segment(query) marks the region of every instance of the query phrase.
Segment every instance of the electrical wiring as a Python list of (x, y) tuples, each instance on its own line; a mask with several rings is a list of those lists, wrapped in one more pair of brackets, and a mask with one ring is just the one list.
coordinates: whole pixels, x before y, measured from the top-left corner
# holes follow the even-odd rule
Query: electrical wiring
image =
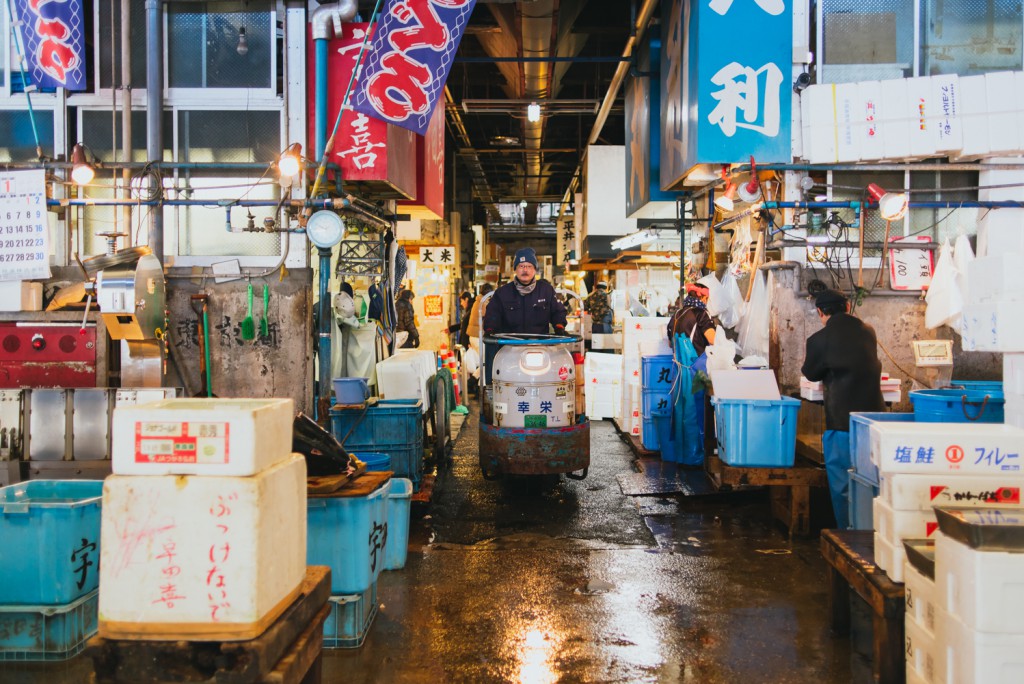
[(904, 375), (908, 378), (916, 382), (925, 388), (932, 389), (931, 385), (927, 382), (920, 379), (920, 378), (904, 369), (895, 359), (885, 346), (880, 340), (876, 340), (877, 345), (883, 352), (892, 364)]

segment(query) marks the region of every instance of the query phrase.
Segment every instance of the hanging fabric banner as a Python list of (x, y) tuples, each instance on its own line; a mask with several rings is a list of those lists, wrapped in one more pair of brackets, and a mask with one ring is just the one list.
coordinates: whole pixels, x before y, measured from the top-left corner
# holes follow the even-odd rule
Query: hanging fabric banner
[(27, 72), (33, 85), (41, 89), (63, 88), (73, 91), (85, 90), (86, 84), (83, 24), (83, 9), (81, 0), (13, 0), (16, 13), (21, 22), (20, 32), (27, 62)]
[(464, 30), (477, 0), (388, 0), (372, 41), (358, 85), (352, 97), (353, 107), (356, 111), (408, 129), (420, 135), (425, 135), (436, 104), (440, 98)]

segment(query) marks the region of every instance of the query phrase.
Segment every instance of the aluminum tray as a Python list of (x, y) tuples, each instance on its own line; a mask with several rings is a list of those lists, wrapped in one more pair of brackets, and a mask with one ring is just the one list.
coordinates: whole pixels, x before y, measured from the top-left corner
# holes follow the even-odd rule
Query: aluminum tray
[(999, 508), (975, 509), (944, 507), (935, 508), (940, 531), (944, 534), (972, 548), (981, 550), (1017, 553), (1024, 553), (1024, 511), (1017, 509), (1003, 509)]
[(905, 539), (903, 542), (907, 559), (913, 567), (925, 576), (933, 580), (935, 579), (935, 543), (933, 539)]

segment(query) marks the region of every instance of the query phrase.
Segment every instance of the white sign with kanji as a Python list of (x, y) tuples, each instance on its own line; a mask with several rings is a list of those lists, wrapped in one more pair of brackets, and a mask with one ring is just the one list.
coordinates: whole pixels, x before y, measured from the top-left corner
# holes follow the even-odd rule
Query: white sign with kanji
[(39, 279), (50, 278), (49, 256), (50, 252), (46, 197), (45, 171), (41, 170), (0, 172), (0, 281)]
[(454, 245), (442, 245), (440, 246), (434, 246), (420, 247), (419, 252), (419, 263), (420, 267), (453, 266), (457, 265), (456, 252)]
[(902, 243), (931, 243), (931, 237), (922, 235), (899, 238), (890, 238), (890, 271), (891, 289), (897, 290), (921, 291), (929, 286), (934, 268), (933, 263), (933, 252), (927, 249), (915, 248), (900, 249), (898, 245)]

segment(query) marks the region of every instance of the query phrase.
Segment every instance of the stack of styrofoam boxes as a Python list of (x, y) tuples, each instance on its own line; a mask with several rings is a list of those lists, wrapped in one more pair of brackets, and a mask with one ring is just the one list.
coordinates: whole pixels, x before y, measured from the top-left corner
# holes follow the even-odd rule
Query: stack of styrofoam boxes
[(620, 414), (622, 402), (622, 372), (623, 358), (621, 354), (601, 353), (590, 352), (585, 357), (584, 365), (586, 414), (592, 420), (612, 419)]
[(250, 640), (264, 631), (297, 597), (306, 574), (306, 466), (303, 456), (291, 453), (294, 409), (291, 399), (175, 399), (118, 408), (114, 411), (112, 459), (113, 473), (103, 486), (99, 629), (101, 636), (126, 639), (201, 638), (205, 640)]
[(945, 673), (945, 682), (976, 682), (1008, 684), (1024, 681), (1024, 548), (1021, 544), (1021, 530), (1024, 520), (1020, 509), (999, 509), (979, 511), (955, 511), (956, 516), (965, 522), (959, 530), (944, 526), (936, 536), (935, 547), (936, 657)]
[(954, 504), (970, 507), (989, 507), (1003, 503), (998, 492), (1017, 492), (1017, 498), (1024, 483), (1024, 430), (1002, 424), (879, 422), (871, 425), (871, 459), (879, 469), (880, 491), (873, 503), (875, 562), (894, 581), (903, 582), (904, 558), (903, 540), (932, 538), (937, 528), (933, 506)]
[(914, 540), (903, 543), (907, 552), (904, 567), (906, 684), (943, 684), (947, 681), (945, 663), (938, 641), (939, 619), (939, 608), (935, 583), (934, 540)]
[(1003, 360), (1004, 422), (1024, 429), (1024, 353), (1004, 353)]
[(660, 449), (660, 444), (653, 420), (653, 411), (671, 411), (673, 403), (671, 393), (677, 370), (672, 355), (643, 355), (641, 359), (641, 418), (641, 442), (645, 449), (656, 451)]
[(616, 417), (619, 429), (636, 437), (641, 438), (641, 412), (641, 356), (645, 354), (672, 354), (667, 338), (667, 327), (669, 319), (662, 317), (635, 317), (627, 313), (623, 318), (622, 341), (623, 362), (622, 375), (622, 412)]

